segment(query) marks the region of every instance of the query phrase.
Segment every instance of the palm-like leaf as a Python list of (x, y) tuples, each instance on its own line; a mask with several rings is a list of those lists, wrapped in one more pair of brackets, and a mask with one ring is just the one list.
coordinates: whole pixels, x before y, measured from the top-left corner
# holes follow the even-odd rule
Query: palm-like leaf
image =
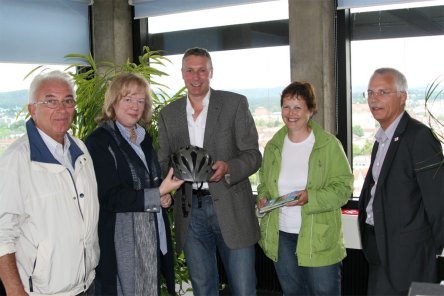
[(444, 81), (444, 76), (441, 75), (434, 80), (427, 86), (425, 94), (425, 106), (427, 114), (427, 119), (428, 123), (434, 134), (440, 142), (444, 144), (444, 115), (437, 115), (437, 110), (441, 110), (444, 103), (444, 89), (443, 85)]

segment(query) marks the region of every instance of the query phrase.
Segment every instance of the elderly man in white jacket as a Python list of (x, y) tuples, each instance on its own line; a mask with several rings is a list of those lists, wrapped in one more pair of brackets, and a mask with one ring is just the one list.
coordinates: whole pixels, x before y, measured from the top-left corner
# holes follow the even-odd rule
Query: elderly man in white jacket
[(31, 82), (28, 109), (31, 117), (26, 124), (27, 133), (11, 145), (0, 159), (0, 277), (8, 295), (94, 295), (94, 284), (95, 270), (99, 257), (99, 250), (97, 232), (98, 213), (99, 209), (96, 180), (91, 158), (83, 142), (71, 136), (66, 132), (70, 129), (75, 109), (75, 97), (74, 86), (69, 76), (59, 70), (39, 75)]

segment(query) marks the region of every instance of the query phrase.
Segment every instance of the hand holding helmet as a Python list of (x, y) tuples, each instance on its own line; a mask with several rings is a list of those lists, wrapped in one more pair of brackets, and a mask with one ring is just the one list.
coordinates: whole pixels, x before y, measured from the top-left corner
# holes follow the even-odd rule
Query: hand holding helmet
[(213, 171), (214, 169), (214, 173), (211, 177), (209, 181), (212, 182), (217, 182), (221, 180), (228, 172), (228, 165), (226, 162), (222, 161), (216, 161), (212, 167)]
[(213, 174), (213, 163), (212, 159), (206, 150), (203, 148), (191, 145), (189, 145), (180, 149), (175, 153), (172, 154), (170, 158), (170, 165), (174, 170), (174, 176), (181, 180), (192, 182), (209, 182)]
[(178, 189), (184, 182), (183, 180), (179, 180), (173, 177), (173, 170), (171, 167), (168, 173), (168, 174), (162, 182), (159, 188), (160, 196), (166, 195), (167, 194), (174, 190)]

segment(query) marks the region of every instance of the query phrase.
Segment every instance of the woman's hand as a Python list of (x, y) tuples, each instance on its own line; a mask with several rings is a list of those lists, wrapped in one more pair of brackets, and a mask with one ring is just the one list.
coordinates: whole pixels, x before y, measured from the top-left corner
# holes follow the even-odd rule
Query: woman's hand
[(173, 175), (173, 168), (170, 168), (170, 169), (167, 176), (166, 177), (162, 182), (159, 188), (160, 193), (160, 197), (167, 194), (174, 190), (178, 189), (184, 182), (184, 181), (177, 178)]
[(302, 206), (308, 203), (308, 192), (305, 190), (304, 190), (300, 192), (299, 199), (298, 199), (296, 204), (299, 206)]
[(308, 203), (308, 194), (306, 190), (305, 190), (298, 192), (299, 198), (296, 200), (288, 203), (284, 206), (290, 207), (295, 206), (302, 206)]
[(266, 202), (267, 202), (267, 198), (263, 197), (257, 202), (257, 208), (259, 209), (265, 206)]
[(162, 195), (160, 198), (160, 203), (163, 208), (167, 208), (170, 207), (171, 203), (172, 203), (172, 199), (171, 194), (167, 193), (169, 194)]

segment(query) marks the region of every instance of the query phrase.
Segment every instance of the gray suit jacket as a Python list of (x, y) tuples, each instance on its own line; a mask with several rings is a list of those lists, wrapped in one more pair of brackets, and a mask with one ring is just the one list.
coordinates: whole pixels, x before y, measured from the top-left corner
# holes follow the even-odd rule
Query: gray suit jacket
[[(204, 139), (204, 146), (214, 161), (221, 160), (228, 163), (231, 178), (230, 185), (223, 179), (218, 182), (209, 183), (209, 187), (213, 200), (214, 207), (220, 226), (224, 240), (228, 247), (235, 249), (245, 247), (256, 243), (259, 238), (259, 228), (254, 208), (255, 202), (248, 177), (259, 169), (261, 162), (261, 154), (258, 148), (258, 136), (255, 124), (249, 109), (246, 97), (235, 93), (211, 89)], [(170, 155), (182, 147), (190, 144), (186, 113), (186, 96), (166, 106), (160, 113), (159, 126), (159, 159), (164, 175), (167, 171)], [(185, 183), (183, 190), (179, 189), (174, 196), (175, 237), (177, 252), (181, 251), (185, 242), (191, 211), (192, 183)]]

